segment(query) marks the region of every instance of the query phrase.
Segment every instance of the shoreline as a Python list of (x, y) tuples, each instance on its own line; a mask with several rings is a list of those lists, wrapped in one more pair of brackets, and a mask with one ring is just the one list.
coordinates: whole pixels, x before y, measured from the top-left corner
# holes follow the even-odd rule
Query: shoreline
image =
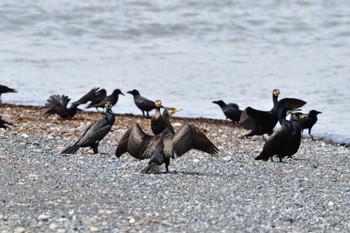
[[(239, 129), (243, 132), (249, 132), (244, 129), (228, 120), (210, 118), (202, 117), (178, 117), (175, 115), (171, 117), (174, 121), (187, 122), (192, 122), (196, 124), (200, 123), (213, 124), (227, 126), (237, 129)], [(0, 109), (7, 108), (17, 109), (15, 108), (24, 109), (29, 109), (34, 111), (41, 112), (41, 106), (29, 105), (19, 105), (3, 103), (0, 103)], [(137, 115), (129, 113), (113, 113), (118, 117), (135, 119), (135, 121), (145, 120), (151, 118), (146, 118), (141, 115)], [(323, 141), (323, 142), (337, 146), (343, 146), (346, 148), (350, 148), (350, 143), (343, 142), (341, 143), (335, 141), (331, 139), (326, 139), (323, 137), (316, 137), (318, 141)], [(82, 110), (80, 113), (78, 112), (74, 119), (83, 119), (78, 115), (85, 114), (88, 116), (93, 116), (100, 113), (92, 111)], [(47, 118), (59, 118), (53, 115)], [(305, 138), (306, 132), (302, 137)], [(11, 123), (11, 119), (7, 120)], [(309, 135), (307, 135), (306, 138), (309, 138)], [(133, 126), (131, 123), (129, 127)], [(40, 117), (44, 118), (43, 116)]]
[(284, 159), (282, 163), (275, 160), (266, 162), (253, 160), (261, 152), (264, 142), (260, 136), (244, 140), (239, 137), (244, 131), (228, 122), (197, 119), (171, 119), (175, 129), (187, 121), (196, 124), (220, 150), (219, 156), (215, 157), (192, 149), (181, 157), (171, 160), (168, 173), (163, 173), (165, 169), (163, 164), (160, 175), (139, 174), (148, 163), (147, 159), (140, 161), (126, 154), (117, 159), (114, 154), (120, 138), (131, 125), (138, 121), (144, 130), (149, 130), (149, 119), (132, 115), (117, 115), (112, 131), (100, 142), (99, 154), (93, 154), (91, 148), (81, 148), (76, 154), (70, 155), (59, 154), (63, 149), (74, 142), (87, 125), (100, 116), (96, 112), (78, 114), (75, 119), (62, 121), (55, 117), (44, 118), (39, 107), (21, 107), (9, 105), (0, 105), (3, 118), (17, 124), (8, 130), (0, 130), (0, 228), (0, 232), (146, 232), (281, 232), (346, 232), (350, 226), (348, 215), (350, 210), (349, 187), (350, 174), (348, 165), (349, 149), (319, 140), (313, 141), (309, 138), (303, 138), (299, 149), (292, 159)]

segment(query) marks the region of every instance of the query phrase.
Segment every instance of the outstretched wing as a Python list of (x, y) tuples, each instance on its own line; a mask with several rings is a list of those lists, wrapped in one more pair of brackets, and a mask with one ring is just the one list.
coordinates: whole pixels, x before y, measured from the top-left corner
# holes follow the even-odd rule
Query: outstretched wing
[(196, 149), (210, 154), (211, 155), (216, 155), (219, 151), (219, 150), (204, 134), (204, 133), (199, 130), (199, 128), (191, 124), (185, 124), (178, 130), (172, 139), (174, 153), (178, 156), (181, 156), (192, 149)]
[(249, 107), (247, 107), (242, 113), (240, 119), (240, 125), (244, 128), (249, 130), (253, 130), (256, 129), (258, 124), (263, 120), (270, 117), (270, 113), (267, 111), (256, 110), (256, 109)]
[(94, 99), (96, 97), (97, 93), (99, 90), (100, 89), (96, 87), (92, 89), (82, 97), (78, 100), (72, 103), (72, 106), (77, 106), (81, 104), (85, 104), (90, 101)]
[(285, 99), (281, 99), (278, 103), (278, 107), (280, 108), (281, 107), (293, 109), (299, 108), (305, 105), (308, 102), (299, 99), (293, 98), (283, 98)]
[(138, 124), (135, 124), (135, 125), (128, 129), (121, 139), (115, 153), (116, 156), (119, 157), (123, 154), (127, 152), (132, 156), (135, 158), (140, 159), (144, 159), (143, 154), (145, 150), (150, 142), (152, 138), (153, 137), (149, 135), (144, 132)]
[(91, 101), (87, 107), (87, 108), (96, 107), (104, 106), (104, 101), (102, 104), (101, 100), (102, 101), (106, 98), (107, 94), (106, 90), (105, 89), (101, 89), (97, 91), (96, 91), (95, 95), (91, 100)]

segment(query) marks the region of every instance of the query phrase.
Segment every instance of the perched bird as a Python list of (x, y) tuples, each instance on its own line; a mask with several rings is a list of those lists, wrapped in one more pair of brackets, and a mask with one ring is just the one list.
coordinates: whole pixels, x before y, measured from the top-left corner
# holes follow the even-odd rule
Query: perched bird
[(282, 107), (293, 109), (299, 108), (306, 104), (306, 102), (302, 100), (293, 98), (285, 98), (279, 101), (278, 102), (278, 97), (280, 93), (279, 89), (275, 89), (272, 94), (273, 102), (273, 108), (269, 111), (264, 111), (258, 110), (248, 107), (243, 111), (240, 120), (240, 124), (244, 129), (252, 130), (248, 134), (244, 135), (246, 137), (256, 135), (262, 135), (266, 134), (271, 135), (276, 124), (278, 120), (278, 109)]
[(240, 110), (238, 105), (234, 103), (232, 103), (226, 104), (223, 100), (220, 100), (216, 101), (211, 102), (217, 104), (218, 104), (221, 108), (227, 119), (230, 119), (233, 123), (237, 124), (239, 123), (242, 112), (242, 110)]
[[(210, 154), (211, 155), (216, 155), (219, 150), (199, 129), (199, 128), (191, 124), (185, 124), (174, 134), (167, 128), (159, 134), (152, 136), (145, 133), (137, 123), (134, 126), (128, 129), (121, 139), (116, 151), (116, 155), (118, 158), (123, 154), (127, 152), (135, 158), (141, 160), (146, 159), (150, 159), (148, 166), (140, 172), (145, 173), (158, 173), (160, 165), (165, 164), (166, 168), (166, 172), (169, 172), (170, 158), (173, 158), (181, 156), (192, 149), (196, 149)], [(165, 115), (169, 117), (177, 111), (175, 108), (165, 108), (166, 113)]]
[(287, 114), (291, 113), (291, 111), (285, 108), (281, 108), (279, 112), (279, 120), (281, 124), (281, 128), (277, 129), (268, 140), (264, 144), (262, 152), (254, 159), (258, 160), (262, 160), (267, 161), (275, 155), (279, 157), (280, 162), (282, 162), (282, 158), (287, 156), (292, 157), (298, 150), (300, 145), (301, 139), (301, 127), (299, 122), (299, 118), (302, 113), (292, 113), (290, 121), (286, 120), (285, 118)]
[(141, 96), (138, 90), (134, 89), (132, 91), (128, 91), (127, 93), (132, 94), (134, 98), (134, 101), (136, 105), (142, 112), (143, 116), (145, 116), (145, 112), (147, 113), (147, 117), (149, 117), (149, 111), (150, 111), (156, 108), (155, 102), (145, 98)]
[(106, 102), (105, 106), (106, 112), (105, 110), (105, 115), (103, 118), (96, 121), (89, 125), (75, 143), (61, 152), (63, 154), (73, 154), (81, 147), (88, 147), (92, 148), (94, 153), (97, 154), (98, 152), (98, 147), (99, 143), (110, 131), (115, 121), (115, 116), (111, 109), (112, 108), (112, 104), (110, 102)]
[(8, 125), (14, 125), (2, 119), (0, 115), (0, 128), (4, 128), (4, 129), (8, 128)]
[(171, 133), (174, 134), (175, 134), (174, 128), (173, 127), (170, 122), (170, 116), (169, 114), (171, 110), (175, 111), (177, 112), (182, 110), (180, 109), (170, 108), (166, 108), (165, 109), (161, 115), (160, 108), (164, 108), (162, 105), (162, 103), (160, 100), (156, 100), (158, 101), (155, 101), (156, 109), (156, 111), (154, 115), (151, 119), (151, 128), (154, 135), (155, 135), (159, 134), (163, 132), (165, 128), (168, 128)]
[[(109, 101), (112, 105), (113, 106), (117, 103), (119, 95), (124, 95), (121, 91), (120, 89), (115, 89), (111, 95), (107, 96), (106, 96), (99, 102), (92, 105), (91, 103), (86, 107), (88, 108), (93, 107), (98, 108), (102, 108), (104, 107), (106, 102)], [(102, 93), (103, 95), (103, 92)]]
[(311, 134), (311, 130), (314, 125), (317, 121), (318, 120), (317, 115), (323, 113), (321, 112), (316, 110), (312, 110), (307, 114), (303, 114), (302, 119), (301, 117), (300, 121), (301, 127), (303, 132), (304, 129), (308, 129), (308, 132), (313, 141), (314, 140), (313, 136)]
[(42, 107), (44, 110), (44, 116), (47, 117), (51, 115), (55, 114), (59, 115), (62, 119), (70, 119), (75, 116), (76, 113), (79, 105), (84, 104), (91, 100), (92, 99), (96, 96), (96, 92), (100, 88), (93, 88), (86, 94), (77, 101), (73, 102), (68, 109), (67, 105), (71, 99), (67, 96), (63, 95), (51, 95), (48, 99), (46, 104)]
[(2, 94), (11, 92), (15, 93), (18, 92), (14, 89), (8, 87), (4, 85), (0, 85), (0, 103), (1, 101), (1, 96)]

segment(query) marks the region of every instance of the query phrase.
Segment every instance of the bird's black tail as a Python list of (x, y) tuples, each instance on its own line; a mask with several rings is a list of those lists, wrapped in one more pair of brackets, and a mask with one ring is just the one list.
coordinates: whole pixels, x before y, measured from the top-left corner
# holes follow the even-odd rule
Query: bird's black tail
[(77, 145), (72, 145), (74, 146), (71, 146), (62, 151), (61, 154), (73, 154), (81, 147)]

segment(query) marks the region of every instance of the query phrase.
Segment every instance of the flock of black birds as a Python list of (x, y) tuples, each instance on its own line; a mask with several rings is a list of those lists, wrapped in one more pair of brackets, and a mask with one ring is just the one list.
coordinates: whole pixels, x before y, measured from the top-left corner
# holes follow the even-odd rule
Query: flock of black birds
[[(151, 128), (153, 135), (147, 134), (137, 122), (124, 133), (116, 149), (115, 154), (118, 158), (126, 152), (138, 160), (149, 159), (148, 166), (140, 172), (144, 173), (159, 173), (161, 164), (165, 164), (166, 172), (169, 172), (170, 159), (181, 156), (192, 149), (200, 150), (214, 156), (218, 154), (219, 150), (196, 125), (187, 123), (175, 132), (170, 120), (171, 116), (181, 109), (163, 107), (161, 100), (153, 101), (141, 96), (137, 89), (126, 92), (133, 95), (135, 104), (142, 112), (143, 117), (148, 117), (151, 110), (155, 109), (155, 113), (151, 119)], [(307, 114), (301, 113), (299, 108), (305, 105), (305, 101), (294, 98), (286, 98), (279, 100), (280, 91), (276, 89), (272, 91), (273, 106), (270, 111), (257, 110), (251, 107), (240, 110), (238, 105), (234, 103), (227, 104), (222, 100), (212, 102), (218, 104), (227, 118), (231, 120), (234, 124), (238, 124), (250, 131), (243, 137), (250, 137), (256, 135), (261, 135), (265, 141), (262, 151), (255, 159), (267, 161), (277, 155), (281, 163), (284, 157), (292, 157), (299, 149), (303, 129), (307, 129), (312, 140), (311, 129), (317, 121), (317, 115), (322, 113), (313, 109)], [(43, 107), (45, 117), (55, 114), (62, 119), (72, 119), (77, 112), (81, 111), (78, 107), (83, 104), (88, 104), (86, 108), (105, 108), (104, 117), (90, 124), (84, 131), (74, 144), (63, 150), (61, 154), (73, 154), (81, 147), (89, 147), (97, 154), (99, 142), (110, 132), (115, 121), (115, 115), (112, 111), (112, 107), (117, 103), (119, 95), (124, 95), (120, 89), (115, 89), (112, 94), (108, 96), (105, 89), (93, 88), (78, 100), (68, 105), (70, 98), (64, 95), (51, 95)], [(9, 92), (16, 92), (16, 90), (0, 85), (0, 95)], [(0, 115), (0, 128), (7, 128), (11, 123), (2, 120)], [(274, 130), (278, 121), (282, 127)], [(264, 134), (270, 135), (268, 139), (264, 139)], [(290, 120), (285, 119), (290, 115)]]

